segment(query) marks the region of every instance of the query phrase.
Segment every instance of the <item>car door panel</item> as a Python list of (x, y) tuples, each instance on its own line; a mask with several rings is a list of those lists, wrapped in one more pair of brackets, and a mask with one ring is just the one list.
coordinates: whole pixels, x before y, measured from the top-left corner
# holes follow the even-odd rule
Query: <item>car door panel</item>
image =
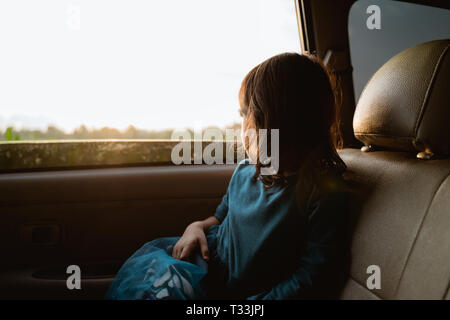
[[(3, 254), (0, 267), (1, 298), (102, 298), (120, 264), (143, 244), (157, 237), (170, 236), (180, 236), (188, 223), (211, 216), (226, 190), (235, 165), (166, 166), (72, 170), (48, 172), (10, 173), (0, 175), (0, 210), (4, 223), (0, 225), (0, 250)], [(64, 272), (69, 265), (79, 265), (81, 270), (81, 290), (67, 290), (66, 280), (69, 275)]]

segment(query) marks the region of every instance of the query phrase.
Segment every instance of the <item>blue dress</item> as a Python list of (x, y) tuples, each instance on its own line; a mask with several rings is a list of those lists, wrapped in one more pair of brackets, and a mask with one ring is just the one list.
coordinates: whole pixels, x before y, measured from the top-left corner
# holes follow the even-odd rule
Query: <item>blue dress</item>
[(342, 187), (342, 182), (339, 177), (325, 182), (330, 188), (318, 197), (310, 197), (300, 206), (296, 197), (296, 176), (292, 176), (286, 184), (265, 189), (261, 181), (252, 178), (256, 168), (245, 160), (237, 165), (226, 192), (214, 215), (222, 223), (210, 227), (205, 233), (210, 253), (210, 261), (206, 263), (197, 252), (192, 262), (177, 260), (171, 256), (172, 249), (180, 237), (164, 237), (148, 242), (130, 257), (121, 268), (106, 295), (107, 299), (276, 299), (327, 298), (327, 293), (332, 292), (332, 286), (340, 285), (343, 280), (347, 258), (347, 196)]

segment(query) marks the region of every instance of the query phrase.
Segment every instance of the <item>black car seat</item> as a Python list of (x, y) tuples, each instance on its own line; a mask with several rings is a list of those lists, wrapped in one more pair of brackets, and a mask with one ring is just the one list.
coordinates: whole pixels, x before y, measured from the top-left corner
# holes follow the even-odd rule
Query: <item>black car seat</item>
[[(383, 65), (373, 76), (366, 86), (360, 98), (354, 115), (353, 126), (356, 138), (366, 145), (361, 149), (344, 149), (338, 152), (348, 167), (346, 176), (353, 191), (352, 200), (355, 215), (351, 249), (351, 265), (348, 279), (341, 295), (341, 299), (450, 299), (449, 283), (450, 277), (450, 57), (449, 49), (450, 40), (439, 40), (421, 44), (399, 53)], [(380, 268), (380, 288), (367, 287), (367, 281), (373, 273), (373, 265)]]

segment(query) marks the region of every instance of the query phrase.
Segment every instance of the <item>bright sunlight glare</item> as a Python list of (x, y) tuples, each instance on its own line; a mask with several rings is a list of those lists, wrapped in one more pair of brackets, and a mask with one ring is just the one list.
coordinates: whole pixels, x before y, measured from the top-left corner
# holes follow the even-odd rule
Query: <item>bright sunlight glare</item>
[(92, 128), (109, 127), (122, 130), (131, 125), (140, 128), (155, 130), (199, 126), (226, 126), (239, 121), (237, 95), (242, 79), (251, 68), (265, 59), (282, 52), (300, 52), (300, 46), (296, 18), (294, 0), (174, 0), (170, 1), (128, 0), (8, 0), (0, 3), (0, 104), (0, 129), (8, 127), (45, 129), (49, 124), (68, 132), (82, 125)]

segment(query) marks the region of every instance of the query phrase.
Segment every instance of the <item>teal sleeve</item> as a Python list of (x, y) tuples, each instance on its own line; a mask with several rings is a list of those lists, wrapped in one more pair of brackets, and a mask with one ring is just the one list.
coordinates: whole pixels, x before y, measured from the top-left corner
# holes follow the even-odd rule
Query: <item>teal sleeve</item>
[(250, 300), (260, 300), (317, 299), (332, 298), (340, 288), (345, 278), (345, 273), (348, 262), (348, 255), (347, 234), (346, 227), (348, 226), (347, 217), (348, 206), (347, 205), (347, 196), (344, 194), (337, 194), (318, 200), (314, 205), (308, 218), (308, 233), (306, 245), (300, 260), (300, 264), (298, 268), (290, 277), (266, 291), (246, 298)]
[(239, 162), (232, 176), (225, 195), (223, 197), (220, 203), (216, 209), (214, 216), (221, 222), (224, 220), (228, 212), (229, 204), (229, 198), (230, 188), (233, 188), (234, 184), (234, 179), (239, 173), (242, 168), (247, 164), (248, 164), (248, 159), (243, 159), (243, 160)]
[(224, 220), (228, 212), (228, 189), (226, 193), (222, 198), (222, 199), (220, 203), (216, 209), (214, 216), (221, 222)]

